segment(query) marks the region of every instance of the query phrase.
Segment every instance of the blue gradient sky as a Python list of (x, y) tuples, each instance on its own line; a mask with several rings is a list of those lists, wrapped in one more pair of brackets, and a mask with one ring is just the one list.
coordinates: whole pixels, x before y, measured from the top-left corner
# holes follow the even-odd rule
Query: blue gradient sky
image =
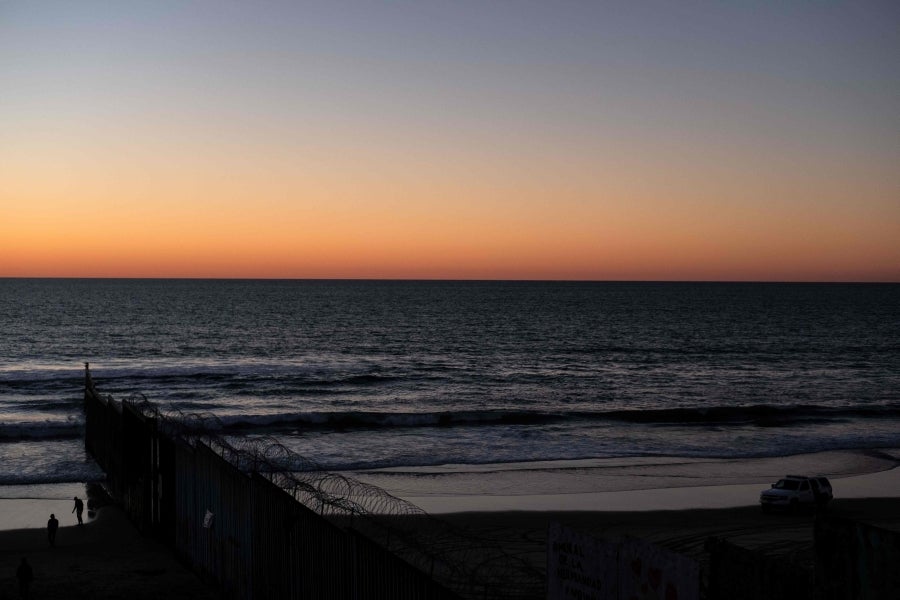
[[(247, 3), (13, 2), (0, 5), (0, 251), (0, 275), (30, 275), (692, 279), (900, 280), (900, 4), (893, 2), (435, 2)], [(105, 229), (104, 241), (84, 233), (92, 226)]]

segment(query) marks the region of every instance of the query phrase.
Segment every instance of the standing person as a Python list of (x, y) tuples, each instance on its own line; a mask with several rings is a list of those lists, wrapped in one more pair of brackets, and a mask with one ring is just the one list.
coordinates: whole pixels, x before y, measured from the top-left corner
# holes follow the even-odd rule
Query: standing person
[(78, 520), (78, 525), (83, 525), (82, 514), (84, 506), (83, 501), (76, 496), (74, 499), (74, 507), (72, 512), (75, 512)]
[(51, 546), (55, 546), (56, 535), (59, 523), (54, 514), (51, 514), (47, 524), (48, 540)]
[(32, 568), (24, 556), (16, 572), (16, 576), (19, 582), (20, 595), (23, 600), (30, 598), (30, 586), (33, 580), (33, 572)]

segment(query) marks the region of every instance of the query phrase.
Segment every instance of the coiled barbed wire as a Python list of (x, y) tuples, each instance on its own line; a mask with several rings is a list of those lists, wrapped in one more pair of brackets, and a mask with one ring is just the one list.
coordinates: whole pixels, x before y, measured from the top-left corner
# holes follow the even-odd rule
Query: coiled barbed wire
[[(227, 438), (221, 433), (228, 430), (220, 418), (210, 412), (188, 412), (172, 406), (164, 410), (136, 391), (123, 401), (145, 418), (154, 420), (159, 431), (192, 447), (203, 445), (243, 472), (259, 474), (292, 496), (296, 501), (340, 526), (349, 526), (386, 548), (464, 597), (510, 599), (541, 598), (544, 592), (543, 574), (522, 558), (510, 555), (496, 542), (475, 536), (429, 514), (415, 504), (397, 497), (377, 486), (359, 481), (345, 474), (328, 471), (314, 461), (288, 448), (276, 438), (268, 435), (249, 438)], [(112, 396), (98, 394), (91, 384), (91, 392), (106, 403), (119, 404)]]

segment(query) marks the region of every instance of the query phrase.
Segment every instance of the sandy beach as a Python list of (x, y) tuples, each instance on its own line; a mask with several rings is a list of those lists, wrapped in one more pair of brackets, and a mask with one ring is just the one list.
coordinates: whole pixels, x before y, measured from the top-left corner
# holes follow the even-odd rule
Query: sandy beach
[[(690, 557), (705, 565), (709, 558), (704, 546), (708, 538), (714, 536), (726, 539), (742, 547), (761, 551), (769, 555), (787, 555), (812, 564), (814, 513), (763, 515), (757, 507), (629, 512), (609, 511), (520, 511), (443, 514), (443, 519), (473, 535), (492, 540), (509, 554), (523, 559), (541, 573), (546, 573), (546, 542), (549, 524), (556, 522), (600, 539), (617, 540), (627, 536), (640, 538)], [(839, 499), (828, 508), (829, 514), (856, 519), (892, 530), (900, 530), (900, 498)]]
[(814, 474), (828, 476), (832, 481), (835, 497), (841, 499), (882, 498), (900, 498), (900, 449), (879, 449), (875, 450), (834, 451), (778, 457), (730, 459), (667, 457), (639, 457), (483, 465), (445, 465), (430, 467), (380, 469), (351, 473), (355, 478), (376, 485), (432, 514), (502, 511), (655, 511), (732, 508), (757, 505), (760, 491), (787, 474)]
[[(811, 560), (813, 513), (763, 515), (756, 504), (761, 483), (722, 483), (756, 475), (764, 483), (774, 473), (786, 473), (791, 468), (818, 464), (832, 474), (836, 497), (828, 513), (853, 518), (892, 529), (900, 529), (900, 469), (895, 468), (897, 451), (839, 452), (746, 461), (697, 461), (686, 459), (615, 460), (567, 465), (523, 464), (518, 467), (506, 465), (496, 494), (473, 492), (495, 476), (483, 467), (441, 467), (449, 479), (412, 477), (397, 473), (373, 478), (395, 483), (419, 481), (417, 503), (472, 537), (488, 540), (544, 572), (547, 529), (553, 521), (601, 538), (639, 537), (704, 561), (704, 542), (711, 536), (724, 537), (740, 545), (773, 553), (788, 553)], [(201, 598), (214, 596), (207, 585), (176, 561), (169, 549), (138, 534), (117, 507), (106, 506), (79, 528), (70, 512), (73, 494), (84, 497), (82, 484), (52, 484), (44, 486), (12, 486), (3, 488), (0, 510), (0, 599), (19, 597), (14, 572), (22, 556), (27, 557), (35, 570), (34, 598)], [(606, 486), (621, 487), (626, 483), (662, 481), (671, 487), (565, 493), (533, 493), (547, 490), (556, 477), (586, 483), (578, 475), (595, 469), (606, 473)], [(55, 511), (61, 522), (57, 547), (48, 547), (45, 528), (48, 511)], [(443, 484), (470, 481), (470, 488), (457, 487), (454, 495)], [(516, 478), (532, 484), (517, 491), (510, 487)], [(689, 481), (703, 485), (673, 485), (673, 481)], [(586, 475), (588, 481), (605, 478), (595, 473)], [(427, 480), (429, 494), (420, 493)]]

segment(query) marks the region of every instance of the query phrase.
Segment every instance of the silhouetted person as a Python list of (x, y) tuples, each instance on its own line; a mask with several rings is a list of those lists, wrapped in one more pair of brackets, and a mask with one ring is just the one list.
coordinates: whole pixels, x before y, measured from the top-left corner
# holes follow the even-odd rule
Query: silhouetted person
[(82, 515), (84, 507), (83, 501), (76, 496), (74, 499), (74, 507), (72, 512), (75, 512), (78, 520), (78, 526), (83, 524)]
[(59, 526), (59, 523), (54, 514), (51, 514), (47, 524), (48, 540), (51, 546), (55, 546), (55, 542), (57, 530)]
[(26, 599), (30, 598), (30, 587), (33, 580), (33, 569), (23, 556), (21, 563), (17, 569), (16, 574), (19, 584), (20, 595), (22, 599)]

